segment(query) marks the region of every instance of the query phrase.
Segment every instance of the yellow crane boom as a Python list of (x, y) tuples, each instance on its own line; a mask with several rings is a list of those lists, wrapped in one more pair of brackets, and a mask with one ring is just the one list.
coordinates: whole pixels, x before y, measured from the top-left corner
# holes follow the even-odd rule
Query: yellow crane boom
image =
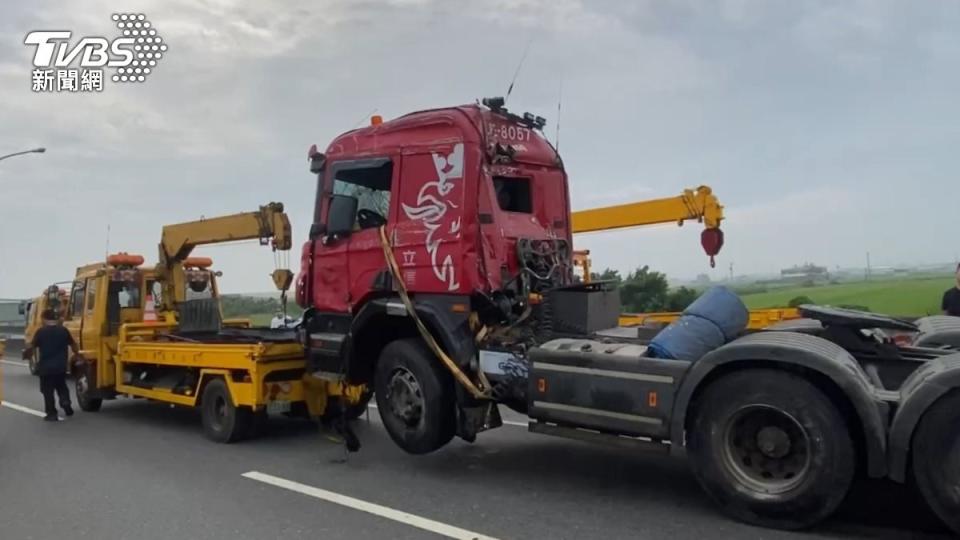
[(572, 212), (571, 217), (571, 227), (574, 234), (579, 233), (600, 231), (675, 222), (681, 225), (687, 220), (696, 220), (703, 223), (707, 229), (718, 229), (724, 217), (723, 208), (709, 186), (700, 186), (695, 189), (687, 189), (678, 197), (663, 198)]
[[(700, 186), (694, 189), (685, 189), (680, 196), (642, 201), (612, 206), (576, 211), (571, 213), (571, 225), (572, 233), (579, 233), (603, 231), (667, 223), (676, 223), (681, 226), (688, 220), (695, 220), (704, 224), (705, 229), (701, 236), (702, 245), (713, 265), (713, 256), (718, 253), (723, 243), (723, 238), (720, 225), (724, 218), (722, 206), (709, 186)], [(590, 281), (590, 262), (588, 249), (573, 252), (573, 263), (583, 269), (585, 283)]]
[[(162, 310), (172, 310), (175, 291), (183, 289), (185, 278), (182, 263), (197, 246), (244, 240), (258, 239), (261, 245), (270, 245), (274, 251), (289, 251), (292, 246), (292, 232), (290, 222), (282, 203), (272, 202), (253, 212), (241, 213), (164, 226), (159, 247), (159, 261), (156, 271), (158, 281), (163, 283), (161, 302)], [(276, 269), (273, 274), (275, 285), (285, 294), (292, 281), (293, 273), (288, 269)]]

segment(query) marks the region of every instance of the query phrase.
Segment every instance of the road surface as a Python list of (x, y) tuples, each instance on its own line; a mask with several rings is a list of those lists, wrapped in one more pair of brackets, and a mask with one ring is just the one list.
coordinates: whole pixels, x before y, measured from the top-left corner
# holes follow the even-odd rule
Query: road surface
[(4, 400), (0, 415), (0, 538), (7, 540), (65, 538), (164, 540), (171, 538), (221, 539), (492, 538), (504, 539), (667, 538), (947, 538), (944, 531), (907, 490), (883, 483), (860, 483), (837, 517), (805, 534), (758, 529), (731, 521), (720, 514), (704, 496), (682, 461), (664, 456), (637, 454), (527, 433), (520, 422), (483, 434), (473, 446), (458, 440), (436, 454), (410, 457), (396, 448), (384, 432), (375, 411), (356, 426), (364, 448), (345, 459), (342, 447), (326, 439), (310, 422), (275, 419), (261, 438), (232, 445), (217, 445), (204, 438), (196, 412), (137, 400), (106, 401), (100, 413), (82, 413), (59, 423), (41, 422), (42, 401), (36, 382), (11, 348), (2, 364)]

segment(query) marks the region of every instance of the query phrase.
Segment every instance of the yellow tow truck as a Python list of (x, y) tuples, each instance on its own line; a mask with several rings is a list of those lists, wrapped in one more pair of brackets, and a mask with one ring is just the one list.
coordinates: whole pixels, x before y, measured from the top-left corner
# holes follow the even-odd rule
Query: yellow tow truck
[[(64, 324), (77, 341), (84, 359), (74, 367), (78, 405), (85, 411), (99, 411), (104, 400), (124, 395), (200, 409), (205, 435), (216, 442), (232, 442), (250, 436), (267, 413), (308, 414), (314, 418), (341, 412), (348, 417), (360, 416), (370, 395), (363, 387), (329, 383), (306, 374), (303, 348), (295, 330), (252, 328), (248, 320), (223, 320), (216, 280), (209, 259), (189, 257), (194, 247), (201, 245), (257, 238), (280, 252), (291, 247), (289, 221), (280, 203), (270, 203), (258, 211), (165, 226), (160, 245), (160, 261), (155, 268), (144, 268), (141, 255), (113, 254), (104, 262), (78, 267), (67, 303)], [(293, 276), (288, 269), (274, 271), (274, 280), (284, 295)]]
[[(571, 212), (571, 229), (573, 234), (621, 229), (671, 223), (677, 223), (680, 227), (689, 219), (705, 225), (701, 235), (701, 244), (713, 265), (713, 257), (718, 254), (723, 244), (723, 236), (720, 226), (724, 218), (723, 207), (710, 187), (702, 185), (694, 189), (685, 189), (679, 196), (628, 203), (620, 205)], [(751, 309), (748, 328), (753, 329), (765, 328), (780, 321), (801, 318), (796, 308)], [(622, 313), (619, 319), (620, 326), (642, 326), (668, 324), (679, 317), (681, 313), (671, 312), (650, 313)], [(583, 281), (588, 284), (591, 279), (591, 262), (589, 249), (573, 251), (573, 263)]]

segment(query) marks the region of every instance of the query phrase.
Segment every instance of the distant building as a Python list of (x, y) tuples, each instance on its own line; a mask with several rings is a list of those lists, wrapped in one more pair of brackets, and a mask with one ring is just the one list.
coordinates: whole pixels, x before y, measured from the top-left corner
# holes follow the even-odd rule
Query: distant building
[(805, 277), (809, 278), (816, 277), (824, 278), (828, 276), (828, 269), (822, 266), (818, 266), (811, 263), (807, 263), (803, 265), (796, 265), (790, 268), (782, 269), (780, 273), (782, 277), (786, 278)]

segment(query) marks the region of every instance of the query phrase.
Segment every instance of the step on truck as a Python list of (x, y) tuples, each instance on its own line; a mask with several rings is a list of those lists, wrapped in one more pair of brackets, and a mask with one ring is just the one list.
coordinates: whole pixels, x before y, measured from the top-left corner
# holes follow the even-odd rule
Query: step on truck
[(402, 450), (419, 455), (438, 450), (456, 437), (473, 442), (482, 431), (500, 426), (499, 404), (528, 415), (532, 432), (686, 456), (701, 485), (726, 513), (745, 522), (779, 528), (809, 527), (832, 514), (846, 495), (856, 474), (905, 482), (912, 474), (925, 499), (949, 526), (960, 532), (960, 356), (947, 348), (894, 344), (881, 329), (913, 333), (915, 325), (887, 317), (808, 306), (805, 325), (742, 335), (692, 361), (656, 358), (645, 344), (628, 333), (603, 331), (617, 325), (618, 294), (605, 283), (576, 284), (573, 277), (570, 199), (563, 160), (542, 134), (544, 118), (510, 113), (499, 98), (484, 103), (417, 112), (350, 131), (334, 139), (322, 153), (315, 145), (308, 152), (309, 169), (318, 179), (314, 219), (303, 247), (295, 297), (305, 311), (301, 333), (310, 372), (329, 381), (374, 386), (379, 413), (390, 437)]

